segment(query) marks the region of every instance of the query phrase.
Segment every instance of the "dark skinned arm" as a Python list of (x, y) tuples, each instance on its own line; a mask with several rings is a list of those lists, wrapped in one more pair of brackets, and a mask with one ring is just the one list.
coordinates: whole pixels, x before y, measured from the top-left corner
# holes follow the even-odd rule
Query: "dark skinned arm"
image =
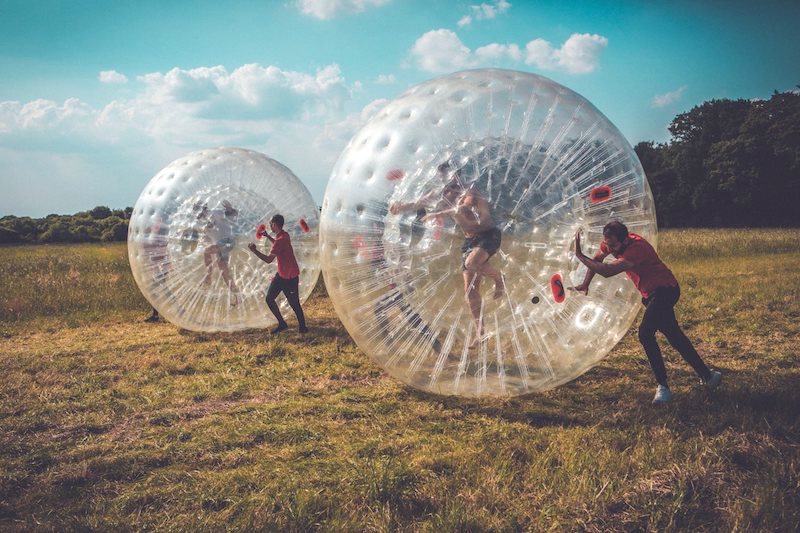
[(257, 250), (255, 243), (249, 243), (248, 247), (256, 256), (267, 263), (272, 263), (276, 257), (273, 255), (268, 255), (261, 252)]
[(580, 232), (578, 231), (575, 236), (575, 254), (577, 259), (587, 267), (588, 271), (582, 284), (571, 289), (588, 294), (588, 286), (595, 274), (599, 274), (604, 277), (610, 277), (630, 269), (635, 265), (623, 258), (608, 264), (604, 263), (603, 260), (608, 254), (600, 251), (591, 259), (582, 252), (580, 237)]

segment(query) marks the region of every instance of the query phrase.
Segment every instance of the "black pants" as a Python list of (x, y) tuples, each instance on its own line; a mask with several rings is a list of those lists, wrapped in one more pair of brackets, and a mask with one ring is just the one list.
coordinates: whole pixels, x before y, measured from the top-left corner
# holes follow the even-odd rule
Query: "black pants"
[(655, 337), (656, 331), (661, 331), (669, 342), (692, 367), (701, 378), (707, 381), (710, 377), (710, 371), (698, 354), (690, 341), (682, 331), (675, 317), (674, 307), (680, 296), (680, 287), (665, 286), (657, 288), (647, 299), (641, 299), (646, 308), (638, 333), (639, 339), (643, 346), (658, 383), (667, 386), (667, 377), (662, 354)]
[(303, 311), (299, 299), (299, 277), (289, 279), (285, 279), (275, 274), (269, 287), (266, 297), (266, 302), (269, 308), (277, 320), (279, 325), (286, 325), (275, 299), (283, 292), (288, 302), (295, 314), (300, 328), (305, 328), (306, 325)]

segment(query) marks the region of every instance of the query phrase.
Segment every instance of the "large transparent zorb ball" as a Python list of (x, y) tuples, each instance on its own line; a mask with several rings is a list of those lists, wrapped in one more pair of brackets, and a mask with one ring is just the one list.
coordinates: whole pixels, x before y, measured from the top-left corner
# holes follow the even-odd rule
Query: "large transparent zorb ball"
[[(260, 252), (268, 254), (271, 244), (258, 229), (269, 229), (269, 219), (276, 214), (282, 214), (300, 269), (300, 300), (304, 301), (313, 289), (319, 274), (318, 251), (318, 209), (308, 190), (287, 167), (258, 152), (234, 148), (218, 148), (194, 152), (173, 162), (155, 175), (146, 186), (136, 203), (129, 223), (128, 244), (129, 260), (136, 283), (145, 297), (163, 317), (179, 327), (195, 331), (229, 331), (267, 327), (276, 322), (265, 302), (265, 291), (276, 272), (276, 262), (268, 264), (255, 256), (247, 247), (250, 242), (256, 243)], [(288, 319), (293, 316), (287, 302), (280, 297), (282, 312)]]
[(602, 359), (626, 332), (639, 310), (637, 290), (623, 274), (609, 279), (596, 276), (587, 296), (565, 290), (583, 280), (586, 270), (574, 257), (574, 234), (580, 230), (587, 256), (598, 251), (604, 224), (616, 218), (655, 245), (657, 231), (653, 201), (643, 170), (632, 148), (616, 128), (585, 98), (542, 76), (506, 70), (476, 70), (456, 73), (420, 84), (388, 104), (353, 137), (333, 169), (321, 212), (320, 259), (328, 292), (343, 323), (359, 346), (388, 372), (409, 385), (434, 393), (470, 396), (511, 396), (549, 389), (577, 377)]

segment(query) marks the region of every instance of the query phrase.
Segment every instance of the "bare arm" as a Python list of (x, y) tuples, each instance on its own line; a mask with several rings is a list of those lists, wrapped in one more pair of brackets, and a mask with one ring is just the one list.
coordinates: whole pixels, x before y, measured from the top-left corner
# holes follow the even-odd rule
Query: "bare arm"
[(591, 280), (594, 274), (598, 274), (604, 277), (608, 278), (630, 269), (634, 266), (633, 264), (623, 258), (608, 264), (601, 262), (603, 260), (591, 259), (580, 252), (580, 254), (575, 256), (590, 270), (587, 273), (586, 279)]
[(275, 260), (275, 255), (270, 254), (270, 255), (265, 254), (259, 251), (254, 243), (249, 243), (248, 247), (256, 256), (267, 263), (271, 263)]
[(458, 206), (447, 209), (429, 213), (424, 216), (421, 220), (423, 222), (437, 218), (445, 216), (453, 216), (458, 213), (459, 207)]
[(437, 191), (431, 191), (422, 197), (412, 202), (396, 202), (391, 205), (389, 209), (391, 214), (398, 214), (405, 211), (421, 209), (431, 204), (435, 198), (440, 193)]
[(609, 254), (600, 250), (591, 259), (582, 253), (580, 234), (580, 230), (575, 233), (575, 254), (577, 259), (586, 266), (588, 270), (583, 282), (579, 285), (569, 289), (588, 294), (588, 288), (595, 274), (599, 274), (604, 277), (610, 277), (620, 273), (633, 267), (633, 264), (625, 260), (624, 258), (608, 264), (602, 262)]
[[(585, 277), (583, 281), (580, 285), (567, 288), (584, 294), (587, 295), (590, 284), (595, 274), (594, 270), (588, 269), (587, 270)], [(602, 263), (605, 258), (608, 254), (598, 251), (591, 260)]]

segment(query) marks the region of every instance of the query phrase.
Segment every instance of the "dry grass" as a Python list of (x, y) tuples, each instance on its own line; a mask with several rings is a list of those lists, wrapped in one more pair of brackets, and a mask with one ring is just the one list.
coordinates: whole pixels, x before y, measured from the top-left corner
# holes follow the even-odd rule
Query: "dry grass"
[[(472, 401), (421, 394), (386, 377), (350, 340), (321, 289), (305, 305), (314, 333), (304, 338), (292, 332), (276, 339), (261, 331), (207, 335), (180, 331), (168, 324), (143, 325), (148, 307), (131, 284), (123, 245), (0, 248), (0, 366), (5, 374), (0, 403), (0, 529), (136, 529), (399, 530), (683, 530), (792, 531), (800, 528), (800, 409), (798, 340), (800, 336), (800, 246), (796, 233), (771, 232), (662, 233), (660, 247), (684, 286), (679, 317), (707, 360), (726, 374), (720, 391), (705, 391), (671, 350), (665, 350), (676, 399), (667, 409), (654, 409), (648, 403), (653, 391), (649, 369), (632, 330), (601, 365), (573, 382), (548, 393), (505, 401)], [(39, 298), (41, 284), (65, 272), (71, 283), (48, 285), (51, 296)]]

